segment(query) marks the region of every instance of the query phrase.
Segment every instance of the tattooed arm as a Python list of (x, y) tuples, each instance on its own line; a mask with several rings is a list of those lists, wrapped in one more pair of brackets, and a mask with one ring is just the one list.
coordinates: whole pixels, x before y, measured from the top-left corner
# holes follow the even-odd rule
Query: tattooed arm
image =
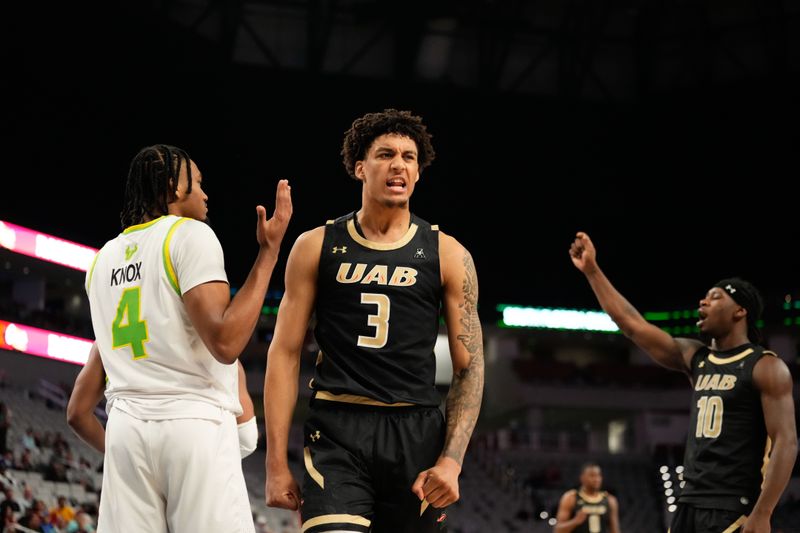
[(484, 379), (484, 364), (482, 330), (477, 311), (478, 285), (474, 264), (470, 253), (452, 237), (440, 233), (440, 260), (444, 293), (444, 310), (453, 367), (453, 376), (446, 402), (447, 431), (443, 450), (435, 466), (420, 473), (411, 489), (421, 499), (438, 508), (446, 506), (458, 500), (459, 496), (458, 478), (465, 453), (480, 411)]

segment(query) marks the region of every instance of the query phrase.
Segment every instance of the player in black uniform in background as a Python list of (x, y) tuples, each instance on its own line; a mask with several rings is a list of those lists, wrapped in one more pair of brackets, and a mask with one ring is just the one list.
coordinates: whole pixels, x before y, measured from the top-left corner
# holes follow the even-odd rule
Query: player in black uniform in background
[[(345, 135), (342, 153), (347, 172), (362, 183), (362, 208), (299, 236), (287, 262), (284, 294), (268, 356), (264, 395), (268, 447), (266, 499), (269, 506), (301, 510), (304, 532), (362, 532), (413, 533), (445, 530), (445, 507), (459, 498), (458, 478), (466, 448), (479, 413), (483, 384), (483, 352), (481, 327), (477, 312), (478, 285), (472, 258), (462, 244), (410, 213), (409, 201), (421, 172), (435, 158), (430, 137), (420, 118), (408, 112), (391, 109), (357, 118)], [(315, 375), (311, 411), (304, 428), (306, 470), (302, 496), (287, 464), (287, 443), (293, 408), (296, 402), (300, 352), (311, 313), (316, 312), (315, 336), (320, 348)], [(439, 409), (440, 399), (435, 389), (435, 360), (433, 349), (438, 332), (440, 304), (444, 314), (454, 372), (446, 403), (446, 426)]]
[(572, 489), (563, 494), (560, 500), (556, 518), (557, 522), (554, 528), (554, 533), (620, 533), (618, 513), (618, 501), (613, 495), (601, 490), (603, 479), (600, 466), (594, 463), (587, 463), (582, 466), (580, 477), (580, 488)]
[(761, 297), (752, 285), (738, 278), (723, 280), (710, 289), (700, 301), (698, 328), (713, 340), (708, 347), (695, 339), (675, 338), (645, 320), (611, 284), (597, 265), (595, 249), (587, 234), (579, 231), (569, 251), (574, 265), (584, 273), (601, 305), (623, 332), (659, 364), (689, 374), (694, 390), (691, 419), (684, 462), (684, 486), (672, 522), (671, 533), (729, 533), (740, 530), (746, 533), (769, 533), (770, 518), (790, 477), (797, 453), (797, 445), (791, 375), (786, 364), (772, 353), (750, 341), (759, 338), (755, 325), (762, 309)]

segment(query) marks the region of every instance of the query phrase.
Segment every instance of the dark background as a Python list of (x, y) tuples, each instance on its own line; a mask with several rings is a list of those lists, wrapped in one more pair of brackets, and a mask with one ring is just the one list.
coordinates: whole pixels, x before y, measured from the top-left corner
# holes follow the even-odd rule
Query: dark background
[[(765, 49), (777, 51), (738, 76), (720, 80), (693, 65), (689, 79), (653, 88), (641, 81), (622, 97), (590, 98), (560, 82), (552, 93), (504, 89), (497, 86), (421, 80), (398, 59), (387, 77), (340, 74), (315, 69), (250, 65), (232, 60), (220, 42), (204, 37), (164, 11), (168, 3), (122, 3), (60, 6), (16, 5), (3, 23), (3, 168), (0, 219), (97, 247), (118, 233), (123, 183), (131, 157), (144, 145), (167, 142), (187, 149), (202, 170), (213, 225), (225, 249), (229, 277), (233, 285), (241, 285), (257, 252), (254, 229), (256, 202), (273, 206), (276, 179), (288, 178), (292, 184), (295, 212), (272, 287), (280, 287), (286, 255), (297, 234), (360, 206), (360, 185), (346, 175), (339, 153), (343, 133), (357, 116), (388, 107), (409, 109), (425, 117), (439, 157), (423, 175), (412, 200), (412, 210), (460, 240), (473, 254), (480, 279), (482, 312), (490, 313), (497, 303), (597, 308), (589, 288), (566, 255), (576, 230), (590, 232), (605, 271), (634, 304), (644, 310), (691, 308), (715, 280), (732, 275), (744, 275), (763, 289), (770, 310), (779, 310), (785, 295), (800, 296), (796, 180), (798, 173), (798, 46), (790, 34), (775, 38), (771, 29), (797, 23), (797, 14), (753, 10), (754, 24), (760, 19)], [(386, 19), (398, 18), (399, 34), (421, 16), (424, 5), (437, 5), (442, 13), (477, 6), (491, 13), (493, 2), (414, 2), (390, 8), (364, 1)], [(703, 40), (688, 40), (691, 46), (676, 57), (692, 62), (703, 54)], [(606, 9), (645, 9), (651, 2), (605, 3)], [(648, 39), (630, 43), (634, 55)]]

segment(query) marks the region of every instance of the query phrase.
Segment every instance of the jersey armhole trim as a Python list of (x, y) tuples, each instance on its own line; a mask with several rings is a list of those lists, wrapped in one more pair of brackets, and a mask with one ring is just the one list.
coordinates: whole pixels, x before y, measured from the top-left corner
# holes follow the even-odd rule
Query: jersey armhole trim
[(181, 297), (181, 293), (178, 279), (171, 259), (169, 247), (170, 243), (175, 231), (180, 225), (189, 220), (189, 218), (180, 218), (171, 226), (166, 235), (162, 248), (162, 255), (164, 268), (169, 282), (173, 289), (179, 297)]
[(100, 251), (98, 251), (95, 255), (92, 261), (89, 271), (87, 279), (86, 286), (87, 294), (90, 289), (93, 275), (93, 273)]

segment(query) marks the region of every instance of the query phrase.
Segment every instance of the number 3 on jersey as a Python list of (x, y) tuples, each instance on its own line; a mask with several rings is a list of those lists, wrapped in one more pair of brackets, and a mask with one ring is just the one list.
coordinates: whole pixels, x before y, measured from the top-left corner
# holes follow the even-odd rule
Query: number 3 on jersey
[(148, 332), (146, 321), (140, 319), (140, 312), (141, 292), (139, 287), (124, 289), (117, 308), (116, 316), (112, 324), (112, 340), (114, 349), (130, 345), (134, 360), (143, 358), (148, 356), (144, 344), (149, 341)]
[(369, 326), (377, 328), (374, 336), (365, 336), (359, 335), (357, 343), (359, 347), (378, 349), (386, 345), (388, 338), (388, 331), (390, 311), (390, 301), (388, 296), (384, 294), (372, 293), (361, 293), (361, 304), (368, 304), (377, 305), (377, 313), (369, 315), (367, 322)]

